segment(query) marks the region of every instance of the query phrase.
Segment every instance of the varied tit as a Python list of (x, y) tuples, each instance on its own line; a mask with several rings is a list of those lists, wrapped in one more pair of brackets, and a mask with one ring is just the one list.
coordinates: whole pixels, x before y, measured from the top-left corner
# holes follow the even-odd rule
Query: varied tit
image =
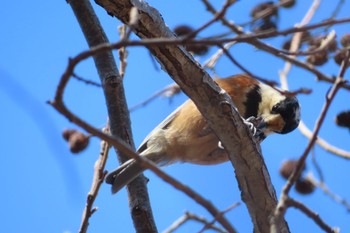
[[(137, 152), (148, 159), (160, 166), (167, 165), (179, 161), (206, 165), (222, 163), (228, 161), (228, 155), (224, 148), (220, 146), (219, 140), (212, 130), (208, 126), (206, 121), (192, 101), (188, 100), (171, 114), (152, 131), (144, 140), (141, 144)], [(268, 135), (272, 133), (286, 134), (292, 131), (298, 126), (300, 119), (300, 107), (297, 98), (283, 95), (279, 92), (271, 87), (260, 82), (247, 75), (238, 75), (215, 80), (219, 86), (229, 94), (242, 117), (245, 119), (261, 119), (256, 127), (261, 142)], [(142, 173), (145, 169), (132, 159), (130, 159), (115, 170), (108, 174), (106, 178), (106, 182), (113, 185), (112, 192), (115, 193)]]

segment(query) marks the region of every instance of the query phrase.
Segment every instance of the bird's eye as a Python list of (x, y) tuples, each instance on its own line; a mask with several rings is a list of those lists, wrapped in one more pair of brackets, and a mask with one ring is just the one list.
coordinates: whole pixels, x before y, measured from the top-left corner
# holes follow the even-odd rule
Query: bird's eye
[(279, 105), (277, 104), (273, 106), (272, 109), (271, 113), (273, 114), (277, 114), (278, 113)]

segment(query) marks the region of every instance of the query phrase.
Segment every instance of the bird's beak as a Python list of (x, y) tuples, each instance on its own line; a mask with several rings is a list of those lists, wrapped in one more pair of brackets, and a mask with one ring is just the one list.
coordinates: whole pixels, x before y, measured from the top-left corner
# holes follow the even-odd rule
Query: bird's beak
[(267, 128), (268, 124), (266, 122), (263, 118), (261, 118), (259, 123), (258, 123), (256, 127), (258, 128), (256, 129), (263, 131)]
[(266, 132), (264, 132), (268, 125), (264, 119), (260, 117), (256, 119), (258, 120), (257, 121), (256, 128), (258, 132), (257, 133), (255, 136), (255, 137), (259, 142), (260, 143), (265, 139), (267, 135), (264, 133)]

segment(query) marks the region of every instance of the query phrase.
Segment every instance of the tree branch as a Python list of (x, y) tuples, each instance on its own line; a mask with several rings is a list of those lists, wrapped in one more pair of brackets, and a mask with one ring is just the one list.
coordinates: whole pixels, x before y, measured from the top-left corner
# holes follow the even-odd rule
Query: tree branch
[(326, 232), (329, 233), (339, 233), (339, 229), (335, 228), (332, 228), (322, 220), (320, 216), (316, 213), (307, 207), (302, 203), (291, 198), (288, 198), (286, 202), (287, 205), (290, 206), (297, 208), (310, 218), (322, 229)]
[[(104, 181), (104, 180), (106, 173), (104, 170), (106, 162), (108, 157), (109, 149), (109, 144), (105, 141), (101, 141), (101, 149), (99, 157), (95, 163), (93, 181), (89, 192), (87, 198), (86, 205), (83, 212), (82, 221), (79, 231), (79, 233), (86, 233), (89, 223), (89, 219), (92, 215), (97, 209), (98, 208), (92, 208), (94, 202), (98, 194), (100, 187)], [(105, 128), (101, 131), (108, 134), (109, 132), (109, 124), (107, 124)]]
[[(209, 125), (217, 135), (224, 146), (229, 153), (242, 194), (242, 198), (247, 205), (254, 227), (255, 232), (268, 232), (270, 228), (269, 220), (273, 213), (277, 203), (275, 191), (271, 183), (270, 177), (262, 157), (259, 145), (252, 139), (252, 135), (242, 121), (240, 116), (233, 107), (232, 101), (227, 94), (220, 89), (211, 78), (198, 64), (187, 51), (180, 46), (163, 45), (156, 47), (148, 47), (152, 53), (162, 65), (167, 72), (182, 89), (194, 102), (200, 111), (207, 120)], [(124, 23), (128, 23), (129, 17), (129, 13), (132, 6), (137, 7), (139, 14), (139, 20), (137, 24), (133, 26), (135, 34), (142, 38), (173, 38), (174, 35), (165, 24), (161, 16), (158, 11), (142, 1), (124, 0), (98, 0), (96, 2), (105, 8), (109, 14), (114, 15)], [(278, 220), (280, 231), (290, 232), (286, 223), (283, 218)]]
[[(312, 136), (304, 152), (300, 158), (299, 157), (298, 163), (295, 169), (287, 181), (285, 185), (282, 190), (281, 196), (277, 207), (275, 213), (275, 217), (283, 216), (285, 213), (287, 207), (286, 203), (288, 199), (288, 195), (291, 188), (300, 175), (303, 169), (303, 166), (307, 157), (314, 145), (317, 139), (318, 133), (320, 130), (329, 108), (341, 85), (345, 81), (343, 77), (348, 66), (350, 54), (350, 49), (349, 49), (340, 69), (339, 74), (336, 79), (334, 83), (329, 91), (326, 95), (326, 100), (323, 107), (319, 117), (316, 122), (314, 131)], [(274, 223), (272, 225), (273, 232), (279, 232), (279, 230), (274, 228)], [(274, 217), (273, 220), (274, 222)]]
[[(113, 55), (111, 51), (104, 51), (106, 52), (94, 54), (93, 58), (102, 84), (106, 102), (110, 124), (110, 130), (112, 135), (120, 137), (134, 149), (134, 145), (131, 128), (128, 109), (125, 98), (122, 78), (120, 76)], [(138, 177), (135, 181), (128, 185), (129, 206), (133, 222), (137, 232), (157, 232), (157, 231), (149, 201), (145, 178), (143, 175)], [(79, 23), (81, 28), (90, 47), (95, 46), (109, 42), (89, 1), (87, 0), (70, 0), (69, 2)], [(128, 160), (128, 156), (119, 151), (115, 151), (118, 153), (120, 162), (122, 163)]]
[[(65, 105), (63, 101), (63, 94), (70, 78), (74, 72), (74, 69), (78, 63), (87, 58), (99, 53), (112, 49), (112, 47), (105, 44), (81, 53), (77, 56), (69, 60), (69, 63), (64, 73), (63, 73), (57, 88), (54, 100), (49, 102), (53, 107), (70, 121), (81, 127), (92, 135), (96, 136), (118, 149), (122, 153), (136, 160), (142, 166), (149, 169), (165, 181), (184, 193), (208, 210), (217, 220), (228, 232), (232, 233), (236, 232), (229, 222), (227, 221), (225, 217), (220, 215), (220, 211), (208, 200), (204, 199), (202, 196), (165, 173), (153, 163), (139, 155), (123, 140), (117, 135), (112, 135), (106, 134), (95, 128), (72, 113)], [(122, 42), (118, 45), (123, 46)]]

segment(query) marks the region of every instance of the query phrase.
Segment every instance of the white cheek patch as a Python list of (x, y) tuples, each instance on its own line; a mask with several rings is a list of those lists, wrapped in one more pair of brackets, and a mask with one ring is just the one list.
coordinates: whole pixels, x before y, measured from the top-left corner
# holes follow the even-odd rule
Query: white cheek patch
[(261, 83), (260, 86), (261, 90), (261, 94), (262, 100), (259, 105), (259, 113), (260, 115), (264, 114), (268, 115), (274, 105), (282, 101), (286, 98), (284, 95), (282, 95), (275, 90), (269, 86), (265, 84)]

